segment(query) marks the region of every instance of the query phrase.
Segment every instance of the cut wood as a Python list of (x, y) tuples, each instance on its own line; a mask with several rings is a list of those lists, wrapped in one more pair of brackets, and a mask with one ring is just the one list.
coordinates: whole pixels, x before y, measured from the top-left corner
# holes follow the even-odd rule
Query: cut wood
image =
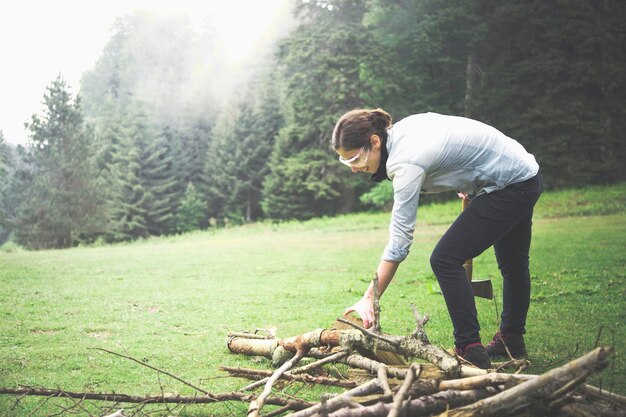
[(555, 392), (562, 396), (575, 387), (572, 381), (581, 382), (592, 373), (602, 370), (607, 364), (607, 358), (612, 352), (612, 348), (599, 347), (583, 356), (570, 362), (563, 366), (550, 371), (536, 378), (531, 379), (492, 397), (487, 398), (474, 404), (446, 412), (445, 417), (496, 416), (506, 416), (519, 414), (533, 407), (548, 409), (549, 401), (554, 401)]

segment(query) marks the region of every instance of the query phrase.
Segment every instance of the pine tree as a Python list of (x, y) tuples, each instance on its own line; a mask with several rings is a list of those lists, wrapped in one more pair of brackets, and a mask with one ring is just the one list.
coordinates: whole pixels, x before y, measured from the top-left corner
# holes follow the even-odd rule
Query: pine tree
[(128, 114), (124, 121), (123, 133), (119, 138), (119, 145), (112, 148), (111, 161), (109, 168), (112, 176), (113, 192), (114, 197), (110, 214), (110, 222), (109, 239), (115, 241), (131, 240), (149, 236), (146, 203), (148, 196), (142, 181), (142, 168), (141, 161), (143, 144), (145, 140), (143, 136), (148, 128), (145, 115), (138, 113)]
[(8, 144), (7, 144), (2, 130), (0, 130), (0, 246), (4, 243), (8, 237), (7, 222), (10, 201), (9, 192), (11, 178), (14, 170), (14, 163), (11, 149)]
[(93, 155), (93, 133), (85, 124), (81, 114), (80, 97), (73, 98), (65, 81), (60, 76), (48, 86), (44, 98), (44, 111), (42, 115), (33, 115), (30, 123), (26, 124), (30, 133), (30, 144), (22, 155), (23, 162), (27, 167), (21, 176), (32, 180), (32, 185), (19, 191), (19, 210), (12, 225), (19, 243), (36, 248), (54, 247), (59, 248), (69, 247), (79, 241), (92, 238), (103, 231), (103, 213), (100, 205), (102, 199), (95, 185), (96, 174)]
[(275, 219), (292, 218), (302, 219), (349, 210), (355, 202), (354, 190), (359, 181), (336, 162), (336, 157), (329, 149), (330, 138), (335, 121), (343, 113), (351, 108), (363, 106), (360, 97), (362, 84), (359, 77), (360, 63), (363, 56), (363, 47), (367, 44), (365, 34), (362, 29), (362, 19), (366, 9), (364, 1), (306, 3), (300, 5), (300, 25), (281, 44), (278, 59), (277, 75), (280, 79), (281, 91), (280, 111), (284, 121), (274, 144), (270, 161), (271, 170), (264, 182), (262, 203), (265, 214)]
[(516, 1), (490, 7), (489, 14), (489, 41), (484, 50), (484, 85), (477, 104), (477, 110), (483, 118), (500, 127), (522, 142), (537, 157), (549, 185), (558, 186), (617, 180), (624, 167), (618, 159), (621, 140), (613, 129), (624, 120), (623, 88), (626, 77), (620, 68), (625, 64), (623, 46), (624, 32), (622, 28), (626, 8), (623, 3), (583, 1), (529, 2)]
[(170, 145), (171, 137), (167, 129), (158, 134), (146, 137), (147, 143), (142, 144), (143, 151), (140, 158), (141, 170), (141, 181), (148, 195), (144, 205), (147, 214), (146, 221), (147, 230), (152, 235), (158, 235), (172, 233), (175, 229), (174, 215), (178, 207), (177, 178), (173, 168), (174, 156)]
[(190, 182), (187, 187), (176, 216), (176, 231), (182, 233), (200, 229), (205, 218), (205, 203), (200, 193), (196, 189), (194, 185)]

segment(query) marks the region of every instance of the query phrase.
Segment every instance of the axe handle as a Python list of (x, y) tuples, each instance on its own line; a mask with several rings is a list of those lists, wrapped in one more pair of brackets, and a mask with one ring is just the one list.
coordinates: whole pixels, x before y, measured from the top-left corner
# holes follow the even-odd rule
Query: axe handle
[[(493, 299), (493, 291), (492, 284), (490, 280), (484, 280), (474, 281), (472, 280), (473, 268), (473, 259), (469, 258), (463, 265), (467, 277), (472, 287), (475, 296), (488, 299)], [(466, 209), (470, 205), (470, 201), (463, 198), (462, 201), (462, 211)]]
[[(466, 272), (467, 277), (470, 282), (472, 281), (473, 267), (473, 259), (471, 258), (467, 260), (466, 260), (463, 266)], [(469, 207), (470, 203), (469, 199), (463, 198), (462, 199), (462, 211)]]

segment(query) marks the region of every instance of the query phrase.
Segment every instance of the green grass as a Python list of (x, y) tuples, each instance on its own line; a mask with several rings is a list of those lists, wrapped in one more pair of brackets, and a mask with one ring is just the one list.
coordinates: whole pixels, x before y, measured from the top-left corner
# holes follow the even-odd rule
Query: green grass
[[(140, 365), (91, 348), (100, 347), (129, 355), (171, 372), (214, 393), (239, 389), (245, 382), (223, 377), (219, 365), (272, 368), (268, 361), (230, 354), (225, 347), (227, 330), (251, 330), (277, 325), (279, 338), (330, 325), (365, 290), (386, 243), (388, 214), (375, 212), (275, 225), (268, 223), (111, 246), (32, 252), (13, 247), (0, 253), (0, 386), (13, 387), (20, 385), (60, 387), (66, 390), (142, 394), (165, 392), (192, 393), (189, 387)], [(610, 367), (592, 382), (626, 395), (626, 355), (623, 348), (626, 342), (626, 256), (626, 185), (621, 185), (546, 193), (537, 206), (531, 260), (533, 294), (527, 329), (527, 342), (533, 366), (528, 372), (541, 373), (593, 348), (601, 328), (600, 343), (617, 348)], [(448, 348), (453, 344), (451, 324), (428, 261), (432, 249), (461, 206), (456, 202), (421, 207), (413, 248), (381, 302), (384, 331), (403, 335), (413, 331), (411, 301), (432, 318), (427, 329), (432, 342)], [(26, 416), (43, 401), (39, 398), (23, 398), (15, 408), (15, 397), (0, 396), (0, 416)], [(501, 282), (492, 250), (475, 259), (474, 276), (493, 278), (497, 293), (501, 293)], [(243, 415), (246, 405), (220, 404), (186, 409), (179, 415)], [(498, 329), (493, 302), (477, 300), (484, 342)], [(36, 415), (52, 414), (71, 403), (54, 400), (45, 404)], [(315, 399), (325, 390), (293, 386), (289, 392)]]

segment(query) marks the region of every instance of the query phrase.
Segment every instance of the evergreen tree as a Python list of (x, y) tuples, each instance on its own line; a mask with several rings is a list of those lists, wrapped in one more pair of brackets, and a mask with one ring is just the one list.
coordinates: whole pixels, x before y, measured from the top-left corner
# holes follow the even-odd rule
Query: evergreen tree
[(10, 150), (5, 138), (2, 130), (0, 130), (0, 183), (5, 183), (8, 179), (9, 170), (11, 163)]
[[(82, 117), (79, 97), (73, 98), (66, 83), (59, 77), (48, 86), (44, 98), (44, 111), (42, 115), (33, 115), (30, 123), (26, 124), (30, 133), (30, 144), (21, 155), (26, 168), (19, 174), (22, 187), (17, 198), (17, 210), (11, 226), (19, 243), (36, 248), (66, 248), (81, 240), (89, 240), (102, 231), (104, 218), (100, 205), (102, 199), (95, 185), (96, 174), (93, 155), (93, 133), (85, 124)], [(31, 183), (26, 185), (28, 179)]]
[(190, 182), (187, 187), (184, 195), (182, 199), (180, 207), (176, 215), (176, 231), (182, 233), (195, 230), (200, 229), (205, 218), (205, 203), (200, 193), (196, 189), (194, 185)]
[(122, 138), (121, 146), (115, 150), (111, 167), (112, 174), (116, 185), (114, 192), (115, 198), (111, 213), (109, 239), (115, 241), (133, 240), (139, 238), (149, 236), (147, 223), (146, 198), (146, 191), (141, 181), (141, 166), (140, 159), (142, 154), (141, 147), (141, 128), (127, 132)]
[(209, 203), (209, 215), (219, 220), (226, 219), (242, 222), (248, 222), (259, 218), (262, 214), (260, 205), (263, 181), (269, 171), (269, 158), (274, 140), (281, 122), (277, 104), (277, 93), (269, 72), (264, 72), (251, 80), (252, 89), (242, 89), (246, 95), (232, 97), (230, 107), (226, 107), (218, 119), (213, 135), (215, 137), (207, 157), (205, 184), (206, 198)]
[(263, 210), (271, 218), (304, 218), (350, 210), (356, 201), (353, 191), (360, 180), (352, 176), (335, 161), (336, 157), (329, 149), (330, 138), (335, 121), (345, 111), (363, 104), (359, 95), (362, 86), (359, 75), (360, 63), (363, 56), (363, 46), (367, 44), (365, 34), (362, 30), (362, 18), (365, 11), (365, 1), (302, 3), (299, 10), (301, 24), (280, 45), (277, 74), (281, 84), (280, 111), (284, 121), (273, 148), (271, 159), (271, 170), (264, 183), (263, 190)]
[(9, 190), (11, 178), (14, 170), (14, 163), (11, 149), (8, 144), (7, 144), (2, 130), (0, 130), (0, 245), (2, 245), (6, 240), (8, 236), (7, 225), (7, 221), (9, 206)]
[(149, 194), (145, 202), (147, 231), (152, 235), (156, 235), (172, 233), (175, 229), (174, 216), (178, 206), (177, 177), (174, 171), (174, 158), (171, 146), (171, 136), (166, 128), (159, 135), (144, 137), (148, 142), (140, 145), (143, 151), (140, 158), (141, 170), (141, 181)]
[(544, 2), (516, 2), (492, 5), (489, 11), (489, 41), (484, 50), (484, 85), (476, 108), (483, 118), (502, 128), (527, 146), (536, 156), (550, 185), (555, 186), (610, 181), (623, 177), (624, 169), (619, 159), (623, 152), (622, 141), (615, 128), (624, 128), (624, 83), (626, 76), (621, 68), (625, 65), (623, 20), (626, 16), (623, 2), (566, 1)]

